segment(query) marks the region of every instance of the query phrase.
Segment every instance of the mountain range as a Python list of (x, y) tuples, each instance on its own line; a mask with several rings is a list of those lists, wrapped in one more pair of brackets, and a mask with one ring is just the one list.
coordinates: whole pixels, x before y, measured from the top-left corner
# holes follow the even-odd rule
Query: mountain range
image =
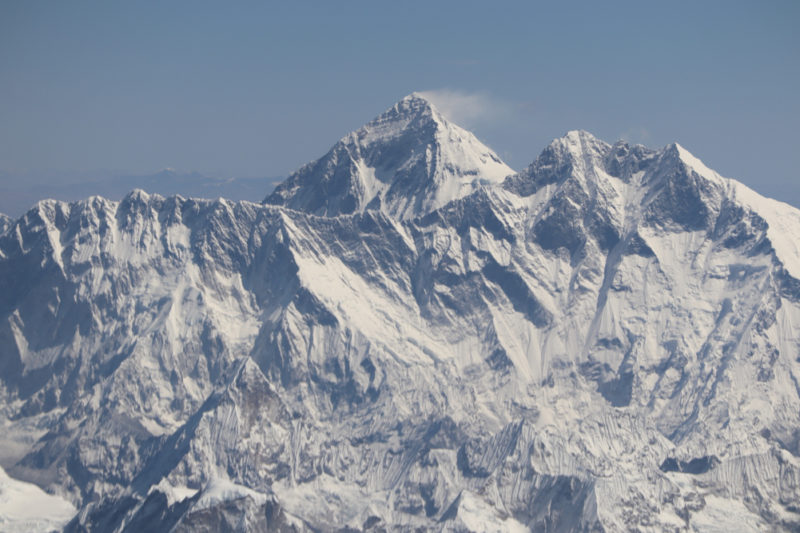
[(0, 500), (26, 494), (59, 500), (34, 520), (16, 502), (0, 506), (0, 530), (63, 528), (67, 531), (372, 531), (395, 530), (500, 531), (795, 531), (800, 524), (800, 211), (720, 176), (676, 143), (657, 150), (621, 142), (610, 144), (577, 130), (555, 140), (523, 172), (514, 172), (470, 133), (449, 122), (424, 97), (413, 93), (289, 177), (260, 203), (164, 197), (136, 190), (118, 202), (94, 196), (74, 203), (43, 200), (18, 220), (0, 220), (0, 467)]
[(43, 198), (50, 198), (66, 201), (75, 201), (94, 195), (99, 195), (109, 199), (120, 200), (132, 190), (140, 189), (166, 196), (180, 194), (186, 197), (215, 198), (220, 197), (235, 200), (246, 200), (260, 197), (265, 190), (273, 188), (275, 184), (280, 182), (280, 178), (254, 178), (209, 176), (196, 172), (181, 172), (171, 168), (166, 168), (150, 174), (136, 175), (120, 175), (109, 178), (98, 173), (81, 176), (69, 174), (58, 176), (48, 176), (47, 180), (35, 174), (16, 174), (0, 172), (0, 211), (16, 218), (23, 214), (33, 205)]

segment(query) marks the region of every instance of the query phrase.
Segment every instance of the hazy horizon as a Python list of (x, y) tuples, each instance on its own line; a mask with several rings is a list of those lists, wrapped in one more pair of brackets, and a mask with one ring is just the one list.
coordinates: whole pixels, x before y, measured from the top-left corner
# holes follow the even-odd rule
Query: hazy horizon
[(534, 6), (511, 4), (489, 8), (477, 3), (421, 3), (399, 6), (354, 2), (343, 5), (239, 5), (225, 8), (180, 1), (167, 4), (42, 3), (8, 2), (0, 6), (0, 172), (0, 190), (62, 189), (70, 184), (109, 180), (125, 175), (148, 175), (168, 167), (215, 177), (283, 176), (325, 153), (332, 144), (412, 91), (428, 91), (451, 119), (472, 131), (517, 171), (527, 166), (550, 140), (572, 129), (584, 129), (611, 143), (620, 138), (658, 148), (676, 140), (723, 176), (740, 180), (762, 194), (800, 206), (800, 185), (792, 156), (798, 143), (800, 76), (800, 38), (794, 30), (800, 5), (790, 2), (763, 4), (720, 2), (643, 5), (633, 2)]

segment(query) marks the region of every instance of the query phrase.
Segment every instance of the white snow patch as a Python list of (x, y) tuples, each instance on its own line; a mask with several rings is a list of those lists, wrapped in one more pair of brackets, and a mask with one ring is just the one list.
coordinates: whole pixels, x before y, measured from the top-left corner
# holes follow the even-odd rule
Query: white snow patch
[(33, 484), (14, 479), (8, 476), (0, 466), (0, 530), (7, 533), (16, 532), (26, 532), (51, 531), (61, 529), (75, 514), (76, 510), (72, 504), (60, 497), (48, 494)]
[(169, 506), (193, 497), (197, 494), (198, 490), (183, 486), (178, 486), (172, 485), (165, 477), (156, 485), (153, 488), (158, 490), (166, 495)]
[(511, 517), (504, 518), (499, 514), (495, 508), (476, 495), (468, 491), (464, 491), (461, 495), (458, 511), (458, 519), (469, 531), (523, 533), (530, 530), (523, 524)]
[(257, 505), (261, 505), (265, 503), (267, 499), (267, 495), (237, 484), (229, 480), (221, 478), (213, 478), (207, 484), (198, 500), (191, 509), (195, 511), (211, 508), (225, 502), (248, 497), (252, 498)]
[(765, 524), (758, 516), (752, 513), (739, 501), (721, 498), (716, 496), (708, 495), (704, 497), (705, 507), (699, 512), (690, 516), (690, 526), (692, 531), (707, 533), (725, 533), (736, 531), (742, 533), (764, 531)]
[(350, 484), (343, 483), (329, 476), (323, 474), (310, 482), (290, 487), (284, 486), (279, 483), (273, 487), (283, 507), (291, 514), (305, 517), (310, 523), (327, 524), (346, 524), (361, 525), (360, 517), (385, 506), (389, 494), (383, 491), (364, 491)]

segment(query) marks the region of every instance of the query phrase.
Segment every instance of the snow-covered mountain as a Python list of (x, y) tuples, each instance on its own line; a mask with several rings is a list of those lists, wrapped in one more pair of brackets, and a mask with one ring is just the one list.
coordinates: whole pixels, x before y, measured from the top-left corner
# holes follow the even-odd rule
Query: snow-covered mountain
[(72, 175), (60, 176), (43, 182), (44, 177), (35, 175), (12, 175), (0, 172), (0, 210), (9, 214), (16, 218), (23, 214), (38, 201), (44, 198), (51, 198), (66, 201), (74, 201), (96, 195), (115, 200), (120, 200), (132, 190), (137, 189), (166, 196), (180, 194), (186, 197), (211, 198), (223, 197), (227, 199), (241, 200), (259, 197), (265, 189), (271, 189), (280, 180), (276, 178), (241, 178), (210, 176), (195, 172), (180, 172), (170, 168), (166, 168), (150, 174), (113, 176), (101, 175), (82, 177)]
[(408, 96), (366, 125), (344, 137), (323, 157), (300, 168), (264, 200), (266, 204), (284, 206), (322, 216), (333, 216), (361, 212), (367, 209), (377, 209), (403, 221), (440, 208), (453, 200), (468, 195), (483, 185), (498, 183), (513, 172), (493, 151), (484, 145), (471, 133), (451, 123), (422, 95), (415, 93)]
[[(676, 143), (656, 151), (620, 142), (610, 145), (580, 131), (553, 141), (530, 167), (501, 181), (502, 163), (485, 176), (469, 174), (472, 164), (429, 173), (405, 172), (419, 151), (432, 137), (413, 141), (415, 128), (392, 126), (377, 145), (349, 135), (328, 154), (331, 173), (304, 166), (279, 189), (282, 206), (131, 193), (119, 203), (96, 197), (72, 204), (42, 201), (0, 237), (0, 463), (10, 475), (53, 492), (79, 508), (67, 531), (210, 530), (408, 530), (536, 531), (795, 530), (800, 523), (800, 211), (717, 175)], [(428, 104), (412, 96), (360, 131), (373, 132), (382, 123), (444, 122)], [(459, 160), (479, 161), (485, 149), (460, 137), (440, 139), (430, 153), (449, 154), (476, 148)], [(333, 179), (350, 193), (315, 201)], [(401, 169), (370, 183), (361, 161), (371, 168)], [(415, 184), (406, 203), (393, 190), (408, 178)], [(363, 155), (338, 166), (350, 146)]]

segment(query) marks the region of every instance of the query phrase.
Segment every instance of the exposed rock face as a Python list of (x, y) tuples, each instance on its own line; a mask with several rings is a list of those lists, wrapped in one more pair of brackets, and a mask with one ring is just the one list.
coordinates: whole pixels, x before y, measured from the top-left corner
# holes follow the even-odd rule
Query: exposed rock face
[(284, 206), (322, 216), (332, 216), (361, 212), (367, 209), (380, 210), (398, 219), (410, 219), (438, 208), (453, 200), (467, 195), (483, 185), (500, 182), (513, 172), (495, 153), (476, 139), (474, 135), (445, 119), (428, 100), (415, 92), (360, 129), (345, 136), (322, 158), (306, 165), (293, 174), (264, 200), (267, 204)]
[[(177, 530), (433, 529), (572, 531), (662, 530), (716, 527), (744, 530), (795, 529), (800, 523), (800, 251), (800, 212), (716, 175), (677, 144), (658, 150), (600, 141), (581, 131), (554, 141), (528, 169), (507, 178), (499, 160), (488, 175), (464, 173), (469, 164), (421, 174), (425, 127), (442, 127), (434, 109), (412, 96), (340, 143), (323, 159), (297, 172), (267, 201), (288, 206), (165, 198), (136, 191), (117, 204), (97, 197), (73, 204), (43, 201), (0, 236), (0, 384), (2, 396), (2, 465), (12, 475), (57, 492), (80, 509), (67, 530), (131, 531), (157, 524)], [(375, 194), (365, 192), (365, 167), (387, 170)], [(463, 151), (442, 141), (431, 153)], [(463, 160), (482, 160), (484, 148), (478, 148)]]

